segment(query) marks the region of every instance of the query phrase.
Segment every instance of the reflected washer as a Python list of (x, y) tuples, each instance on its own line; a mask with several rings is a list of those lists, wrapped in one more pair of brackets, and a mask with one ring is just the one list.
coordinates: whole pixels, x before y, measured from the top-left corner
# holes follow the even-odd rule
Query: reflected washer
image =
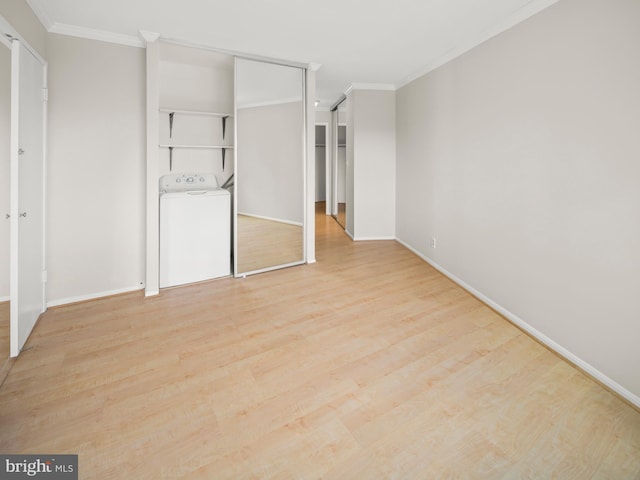
[(169, 174), (160, 178), (160, 288), (191, 283), (231, 275), (230, 217), (230, 195), (227, 190), (220, 188), (214, 174)]

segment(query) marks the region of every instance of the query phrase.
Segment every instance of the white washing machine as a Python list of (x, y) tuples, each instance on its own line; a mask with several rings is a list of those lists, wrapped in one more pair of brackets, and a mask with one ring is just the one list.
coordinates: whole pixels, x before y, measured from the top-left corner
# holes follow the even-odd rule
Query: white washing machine
[(230, 221), (230, 195), (228, 191), (219, 187), (215, 174), (169, 174), (160, 178), (160, 287), (170, 287), (230, 275), (231, 269)]

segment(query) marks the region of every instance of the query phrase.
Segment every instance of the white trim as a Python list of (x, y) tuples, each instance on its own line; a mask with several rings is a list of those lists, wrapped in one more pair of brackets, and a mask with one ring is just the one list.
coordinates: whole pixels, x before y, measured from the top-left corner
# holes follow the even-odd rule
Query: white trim
[(45, 30), (49, 31), (51, 27), (52, 27), (54, 23), (46, 12), (41, 6), (41, 2), (39, 2), (32, 0), (26, 0), (29, 6), (45, 29)]
[(329, 112), (331, 111), (330, 107), (326, 106), (320, 106), (320, 105), (314, 108), (318, 112)]
[(357, 237), (353, 238), (353, 241), (381, 241), (396, 240), (396, 236), (382, 236), (380, 237)]
[(48, 215), (47, 204), (47, 187), (48, 165), (48, 98), (48, 63), (44, 63), (42, 67), (43, 73), (43, 88), (42, 93), (43, 97), (42, 110), (43, 117), (42, 120), (43, 126), (42, 137), (42, 190), (43, 194), (42, 199), (42, 267), (42, 281), (41, 314), (46, 311), (48, 273), (47, 268), (47, 244), (48, 240), (47, 233), (47, 219)]
[(100, 292), (55, 300), (51, 301), (47, 303), (47, 307), (52, 307), (64, 305), (91, 300), (107, 297), (120, 294), (128, 293), (136, 291), (141, 291), (145, 288), (140, 285), (135, 285), (137, 286), (127, 288), (119, 289), (108, 291)]
[(160, 38), (160, 33), (143, 30), (139, 30), (139, 33), (142, 38), (145, 42), (146, 43), (152, 43), (156, 41)]
[(309, 63), (308, 68), (315, 72), (315, 71), (319, 70), (322, 66), (322, 64), (316, 63)]
[(450, 272), (408, 244), (397, 238), (396, 241), (411, 251), (434, 268), (484, 303), (499, 313), (512, 323), (530, 335), (544, 345), (568, 361), (584, 371), (622, 397), (637, 407), (640, 407), (640, 397), (631, 392), (613, 380), (603, 373), (536, 329), (526, 322)]
[(15, 300), (10, 304), (10, 327), (9, 331), (10, 343), (10, 357), (17, 357), (22, 347), (19, 343), (18, 302), (18, 286), (19, 282), (18, 261), (19, 256), (18, 215), (18, 193), (15, 186), (19, 184), (19, 171), (20, 166), (18, 162), (19, 136), (19, 121), (20, 111), (19, 107), (20, 89), (19, 75), (20, 65), (20, 49), (22, 44), (20, 40), (13, 40), (11, 54), (11, 84), (10, 157), (10, 264), (9, 268), (10, 278), (10, 297)]
[(280, 105), (294, 103), (299, 103), (303, 101), (303, 98), (290, 97), (292, 98), (274, 100), (238, 105), (237, 109), (239, 110), (251, 108), (265, 107), (270, 106)]
[(524, 6), (516, 11), (500, 22), (488, 29), (475, 35), (460, 43), (455, 47), (416, 71), (395, 85), (396, 89), (400, 89), (408, 84), (460, 56), (470, 50), (516, 25), (556, 3), (559, 0), (533, 0)]
[(396, 91), (396, 86), (392, 84), (372, 83), (352, 83), (350, 86), (350, 91), (357, 90), (375, 90), (392, 91)]
[(295, 67), (307, 70), (309, 63), (307, 62), (302, 62), (278, 59), (276, 58), (250, 54), (245, 52), (240, 52), (235, 50), (221, 49), (209, 45), (196, 43), (181, 39), (172, 37), (168, 37), (161, 35), (159, 40), (166, 43), (193, 48), (229, 55), (241, 59), (259, 61), (266, 63)]
[(88, 39), (123, 45), (140, 48), (146, 48), (146, 41), (137, 36), (116, 33), (95, 29), (60, 23), (55, 22), (48, 31), (53, 33)]
[(303, 223), (269, 217), (241, 212), (237, 212), (237, 215), (241, 215), (249, 217), (261, 219), (275, 222), (280, 223), (303, 227), (304, 225)]

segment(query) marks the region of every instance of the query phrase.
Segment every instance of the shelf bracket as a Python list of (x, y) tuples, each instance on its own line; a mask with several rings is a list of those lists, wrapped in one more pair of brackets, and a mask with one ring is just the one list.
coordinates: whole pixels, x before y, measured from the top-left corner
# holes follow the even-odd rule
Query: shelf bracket
[(170, 112), (169, 115), (169, 137), (172, 138), (173, 123), (174, 119), (175, 112)]
[(229, 116), (223, 116), (222, 119), (222, 138), (224, 141), (225, 137), (226, 125), (226, 121), (228, 117)]
[(170, 171), (172, 171), (173, 155), (173, 148), (175, 147), (169, 146), (169, 165)]

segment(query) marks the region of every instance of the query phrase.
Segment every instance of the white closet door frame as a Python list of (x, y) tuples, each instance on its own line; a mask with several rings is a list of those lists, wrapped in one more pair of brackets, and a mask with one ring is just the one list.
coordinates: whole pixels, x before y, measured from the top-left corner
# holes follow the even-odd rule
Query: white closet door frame
[[(300, 64), (236, 54), (234, 58), (234, 148), (233, 153), (234, 169), (233, 210), (233, 273), (236, 278), (245, 278), (246, 276), (304, 264), (308, 261), (309, 222), (315, 222), (315, 217), (309, 218), (307, 204), (309, 200), (307, 183), (308, 173), (308, 144), (309, 140), (308, 135), (307, 102), (308, 98), (307, 83), (307, 73), (308, 65), (300, 66)], [(302, 127), (301, 131), (302, 141), (302, 154), (301, 158), (302, 164), (302, 196), (300, 200), (303, 205), (302, 257), (299, 261), (283, 264), (279, 264), (260, 269), (243, 272), (238, 272), (238, 196), (237, 192), (238, 184), (242, 181), (238, 171), (237, 153), (239, 148), (237, 135), (238, 131), (238, 70), (238, 60), (243, 60), (301, 69), (302, 115)]]
[(10, 243), (10, 297), (11, 301), (10, 312), (10, 357), (17, 357), (36, 323), (38, 317), (30, 319), (26, 325), (20, 322), (21, 303), (18, 295), (20, 274), (19, 265), (19, 223), (21, 216), (19, 201), (19, 186), (20, 177), (19, 166), (20, 144), (20, 101), (21, 97), (20, 78), (20, 56), (22, 52), (33, 56), (42, 68), (42, 93), (43, 97), (42, 108), (42, 151), (37, 153), (42, 162), (41, 182), (33, 188), (39, 188), (42, 193), (41, 215), (42, 219), (41, 264), (42, 273), (38, 288), (40, 289), (39, 295), (41, 299), (39, 307), (40, 313), (46, 311), (46, 262), (45, 251), (46, 239), (45, 235), (46, 203), (46, 153), (47, 123), (47, 62), (27, 43), (23, 41), (4, 19), (0, 18), (4, 30), (13, 36), (11, 47), (12, 54), (11, 59), (11, 134), (10, 159), (11, 167), (10, 218), (11, 222)]

